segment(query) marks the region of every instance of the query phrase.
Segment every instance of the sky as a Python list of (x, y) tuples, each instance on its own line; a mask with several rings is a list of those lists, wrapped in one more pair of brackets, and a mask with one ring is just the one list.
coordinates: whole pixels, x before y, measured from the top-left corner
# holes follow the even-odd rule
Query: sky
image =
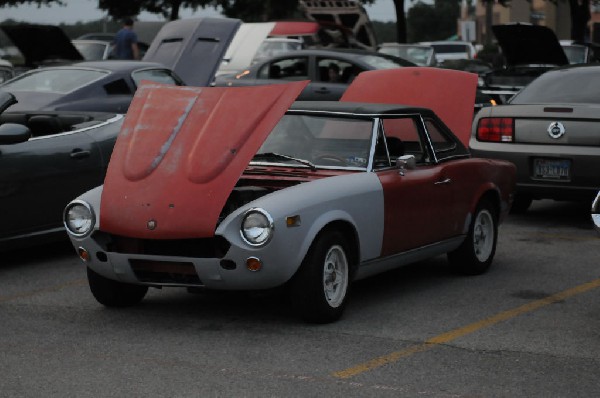
[[(10, 18), (19, 21), (26, 21), (31, 23), (46, 24), (74, 23), (100, 19), (107, 14), (96, 8), (99, 0), (65, 0), (66, 6), (63, 7), (55, 5), (51, 6), (23, 5), (16, 7), (8, 7), (0, 8), (0, 21)], [(395, 21), (395, 10), (392, 0), (377, 0), (375, 5), (366, 7), (368, 13), (371, 20), (382, 21)], [(203, 9), (199, 8), (196, 13), (186, 9), (181, 10), (181, 18), (198, 17), (214, 17), (219, 15), (213, 8)], [(143, 13), (138, 16), (138, 20), (143, 21), (160, 21), (164, 20), (161, 16), (147, 13)], [(406, 1), (407, 6), (411, 1)]]

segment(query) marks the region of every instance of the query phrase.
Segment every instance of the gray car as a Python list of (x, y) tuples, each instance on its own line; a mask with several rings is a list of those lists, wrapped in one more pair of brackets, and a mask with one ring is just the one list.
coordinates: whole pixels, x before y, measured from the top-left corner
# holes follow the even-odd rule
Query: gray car
[[(299, 50), (276, 56), (255, 64), (239, 74), (218, 76), (215, 82), (214, 86), (250, 86), (281, 83), (287, 83), (291, 81), (310, 80), (311, 82), (300, 95), (299, 100), (338, 100), (346, 90), (348, 86), (359, 73), (370, 70), (391, 69), (417, 65), (409, 61), (386, 54), (357, 50)], [(334, 80), (328, 73), (331, 67), (335, 68), (338, 76)]]
[(470, 145), (473, 156), (509, 160), (517, 166), (517, 193), (512, 211), (525, 211), (533, 199), (590, 200), (600, 187), (600, 177), (597, 172), (600, 167), (600, 134), (598, 119), (600, 108), (600, 95), (597, 88), (600, 84), (600, 66), (584, 65), (557, 69), (541, 75), (512, 99), (509, 104), (482, 109), (474, 120)]

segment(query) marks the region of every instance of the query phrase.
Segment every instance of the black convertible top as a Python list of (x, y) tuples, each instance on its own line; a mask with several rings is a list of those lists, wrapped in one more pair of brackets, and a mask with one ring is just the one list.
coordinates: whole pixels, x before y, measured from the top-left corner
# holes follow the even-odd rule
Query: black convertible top
[(435, 116), (434, 112), (427, 108), (394, 104), (365, 103), (357, 102), (320, 101), (296, 101), (290, 108), (290, 112), (315, 112), (338, 113), (344, 113), (356, 115), (373, 116), (379, 115), (402, 114), (413, 114), (417, 113), (426, 116)]

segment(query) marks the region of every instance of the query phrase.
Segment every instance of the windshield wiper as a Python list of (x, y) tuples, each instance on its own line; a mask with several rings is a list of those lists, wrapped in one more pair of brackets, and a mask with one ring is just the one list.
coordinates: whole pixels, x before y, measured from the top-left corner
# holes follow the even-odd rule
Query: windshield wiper
[(313, 171), (317, 170), (316, 166), (311, 162), (307, 160), (273, 152), (266, 152), (264, 153), (258, 153), (254, 155), (254, 158), (258, 157), (271, 158), (290, 160), (294, 161), (307, 166)]

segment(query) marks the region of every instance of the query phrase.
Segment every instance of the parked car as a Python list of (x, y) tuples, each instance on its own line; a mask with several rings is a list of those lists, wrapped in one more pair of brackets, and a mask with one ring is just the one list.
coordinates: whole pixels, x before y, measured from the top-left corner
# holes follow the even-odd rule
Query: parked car
[(422, 42), (418, 44), (430, 46), (434, 48), (437, 63), (442, 63), (447, 60), (466, 59), (471, 59), (475, 58), (477, 52), (474, 45), (470, 42), (466, 41), (455, 41), (449, 40), (447, 41), (442, 41)]
[[(249, 86), (279, 83), (286, 83), (291, 81), (310, 80), (311, 82), (301, 94), (298, 100), (338, 100), (342, 95), (350, 83), (359, 73), (369, 70), (399, 68), (407, 66), (415, 66), (414, 63), (389, 55), (359, 50), (301, 50), (277, 56), (253, 65), (241, 73), (234, 75), (220, 75), (215, 80), (214, 86)], [(332, 81), (328, 69), (333, 65), (337, 72), (337, 79)]]
[(437, 64), (436, 56), (434, 48), (428, 45), (410, 44), (403, 44), (390, 42), (392, 43), (382, 43), (378, 48), (378, 52), (379, 52), (395, 56), (409, 61), (421, 66), (436, 66)]
[(514, 211), (525, 211), (534, 199), (578, 200), (590, 200), (600, 187), (600, 177), (597, 171), (600, 167), (600, 133), (597, 120), (600, 109), (600, 97), (597, 89), (600, 85), (600, 65), (583, 65), (556, 69), (543, 74), (519, 92), (508, 104), (481, 110), (475, 118), (470, 146), (473, 156), (509, 160), (517, 166), (517, 184)]
[(482, 92), (491, 96), (499, 105), (505, 103), (520, 90), (540, 75), (556, 67), (568, 65), (569, 61), (554, 32), (548, 27), (523, 23), (510, 23), (512, 24), (494, 25), (492, 29), (504, 56), (505, 63), (504, 67), (492, 71), (483, 76)]
[(2, 189), (0, 204), (4, 210), (2, 223), (0, 223), (0, 249), (4, 250), (59, 239), (66, 237), (61, 217), (64, 206), (74, 197), (102, 183), (113, 147), (123, 119), (123, 115), (97, 112), (52, 112), (36, 111), (6, 112), (7, 108), (16, 101), (13, 95), (0, 91), (0, 185)]
[(145, 55), (143, 61), (131, 61), (113, 60), (84, 62), (32, 70), (0, 85), (0, 89), (13, 93), (19, 102), (10, 110), (65, 110), (98, 111), (125, 113), (136, 90), (142, 80), (146, 80), (168, 84), (206, 86), (213, 80), (215, 72), (220, 64), (226, 48), (240, 24), (239, 20), (224, 18), (195, 18), (169, 22), (163, 26)]
[(132, 98), (141, 81), (146, 80), (178, 85), (184, 85), (183, 80), (170, 69), (158, 63), (135, 61), (118, 61), (91, 61), (53, 67), (40, 68), (31, 70), (1, 84), (0, 89), (11, 93), (17, 98), (18, 103), (12, 107), (10, 111), (35, 110), (60, 111), (64, 110), (75, 111), (99, 111), (119, 113), (126, 113)]
[[(468, 274), (485, 273), (494, 258), (498, 228), (509, 209), (515, 169), (509, 162), (472, 158), (464, 145), (431, 110), (415, 106), (338, 101), (293, 102), (308, 82), (237, 88), (184, 88), (148, 85), (139, 90), (133, 102), (115, 148), (104, 184), (67, 204), (63, 218), (75, 249), (86, 265), (91, 292), (102, 305), (119, 307), (139, 303), (150, 287), (172, 286), (226, 290), (258, 290), (287, 286), (295, 310), (308, 322), (333, 322), (342, 315), (352, 281), (447, 252), (453, 269)], [(442, 87), (424, 87), (418, 68), (392, 70), (407, 86), (446, 95)], [(473, 92), (477, 83), (469, 73), (436, 69), (435, 73), (472, 83)], [(394, 77), (376, 70), (359, 75), (360, 87), (370, 80)], [(463, 119), (470, 121), (473, 103), (462, 106)]]
[[(170, 69), (160, 64), (137, 61), (99, 61), (80, 65), (37, 69), (7, 83), (3, 88), (9, 87), (16, 94), (0, 91), (0, 206), (5, 210), (0, 229), (0, 249), (11, 249), (66, 237), (62, 216), (63, 207), (74, 197), (102, 183), (116, 138), (120, 131), (124, 116), (135, 91), (143, 80), (170, 84), (174, 86), (181, 83)], [(185, 48), (186, 34), (192, 36), (199, 31), (187, 20), (185, 30), (176, 44), (171, 43), (172, 54), (176, 53), (178, 48), (192, 56), (201, 56), (204, 50), (204, 61), (199, 75), (209, 75), (219, 65), (222, 46), (226, 46), (226, 37), (213, 26), (221, 22), (209, 21), (210, 31), (220, 34), (221, 42), (214, 44), (211, 39), (207, 47), (197, 46), (195, 53)], [(171, 37), (178, 33), (179, 21), (167, 24)], [(21, 90), (30, 86), (38, 90), (31, 94)], [(232, 25), (230, 21), (220, 17), (224, 24)], [(207, 20), (195, 20), (201, 25)], [(24, 104), (15, 104), (17, 98)], [(163, 50), (157, 45), (159, 53)], [(97, 112), (101, 110), (113, 112)]]
[(592, 210), (591, 212), (592, 220), (594, 224), (594, 228), (600, 233), (600, 190), (592, 203)]
[(0, 60), (0, 83), (1, 83), (14, 77), (14, 69), (12, 64), (8, 61), (1, 59)]

